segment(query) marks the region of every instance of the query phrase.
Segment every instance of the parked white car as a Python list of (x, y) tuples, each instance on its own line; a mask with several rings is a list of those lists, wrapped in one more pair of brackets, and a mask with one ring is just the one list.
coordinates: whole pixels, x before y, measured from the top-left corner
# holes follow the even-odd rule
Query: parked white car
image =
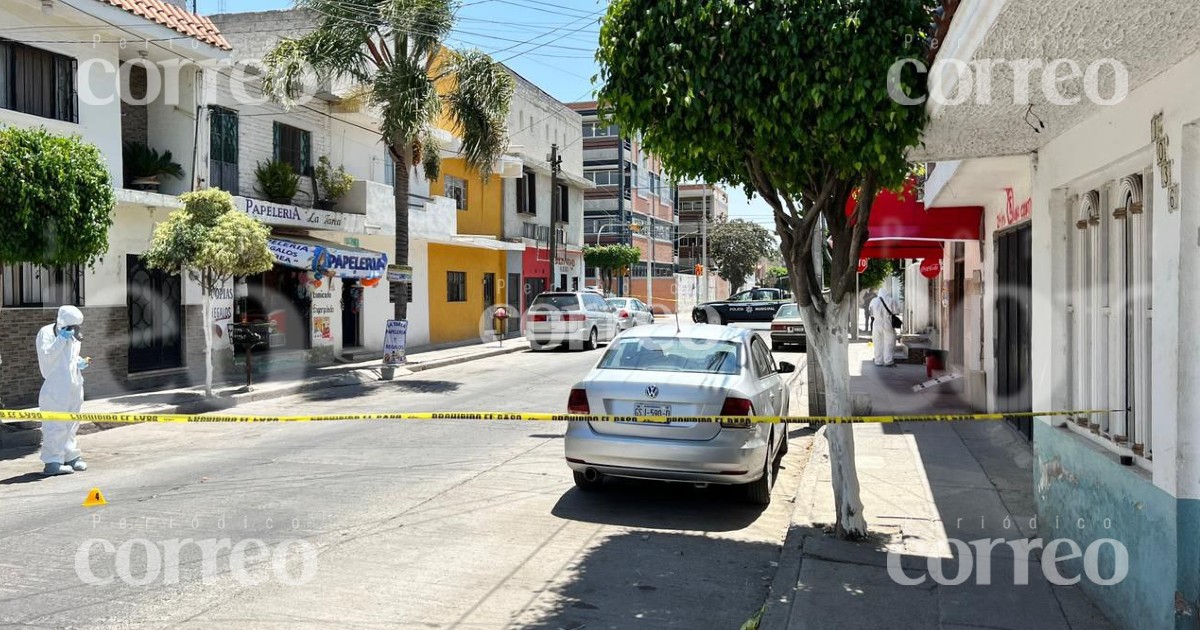
[(672, 416), (762, 416), (787, 415), (790, 401), (785, 375), (795, 371), (794, 364), (776, 364), (764, 341), (753, 331), (735, 327), (689, 324), (678, 330), (674, 323), (634, 327), (614, 341), (591, 372), (571, 390), (568, 405), (569, 413), (668, 418), (661, 422), (572, 421), (565, 435), (565, 455), (576, 485), (582, 490), (598, 489), (606, 476), (637, 478), (702, 484), (744, 484), (748, 500), (760, 504), (769, 503), (777, 462), (787, 450), (787, 425), (754, 423), (742, 419), (725, 422), (670, 422)]
[(595, 349), (600, 342), (609, 343), (619, 332), (616, 309), (609, 305), (601, 295), (588, 291), (576, 292), (556, 292), (542, 293), (535, 297), (526, 314), (525, 335), (533, 351), (561, 345), (574, 349), (581, 348), (587, 350)]
[(608, 298), (607, 303), (617, 309), (616, 313), (620, 330), (623, 331), (638, 325), (648, 325), (654, 323), (654, 314), (649, 307), (637, 298), (622, 297), (618, 298)]

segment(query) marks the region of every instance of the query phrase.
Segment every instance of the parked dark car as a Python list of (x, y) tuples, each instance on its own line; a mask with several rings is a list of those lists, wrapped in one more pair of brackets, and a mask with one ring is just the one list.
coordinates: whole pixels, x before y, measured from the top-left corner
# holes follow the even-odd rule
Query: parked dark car
[(725, 324), (730, 323), (768, 323), (772, 321), (780, 306), (787, 302), (783, 290), (775, 288), (753, 288), (733, 295), (727, 300), (699, 304), (693, 309), (692, 316), (694, 322), (699, 323)]

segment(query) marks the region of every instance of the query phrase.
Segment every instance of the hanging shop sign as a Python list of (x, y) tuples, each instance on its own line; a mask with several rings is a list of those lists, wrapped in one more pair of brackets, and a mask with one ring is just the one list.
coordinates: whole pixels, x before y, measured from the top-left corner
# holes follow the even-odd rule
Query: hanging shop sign
[(942, 272), (942, 263), (941, 259), (925, 259), (920, 266), (919, 271), (925, 278), (932, 279), (937, 277)]
[(311, 208), (304, 208), (292, 205), (278, 204), (251, 198), (236, 196), (232, 199), (239, 210), (270, 225), (274, 225), (357, 233), (365, 233), (365, 216)]
[(387, 255), (383, 253), (323, 246), (312, 243), (283, 238), (268, 238), (268, 247), (279, 263), (286, 266), (308, 270), (320, 275), (353, 279), (373, 279), (382, 277), (387, 269)]

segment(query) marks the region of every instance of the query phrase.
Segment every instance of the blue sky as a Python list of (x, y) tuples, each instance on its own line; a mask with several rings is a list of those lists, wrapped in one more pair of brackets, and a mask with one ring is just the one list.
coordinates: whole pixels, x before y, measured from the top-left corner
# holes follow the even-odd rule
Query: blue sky
[[(598, 73), (594, 55), (597, 44), (599, 21), (607, 4), (601, 0), (462, 0), (452, 43), (458, 46), (478, 48), (488, 53), (563, 102), (592, 100), (594, 92), (591, 77)], [(200, 13), (261, 11), (291, 8), (292, 0), (197, 0)], [(760, 199), (749, 202), (741, 190), (729, 189), (731, 215), (761, 223), (773, 231), (769, 207)]]

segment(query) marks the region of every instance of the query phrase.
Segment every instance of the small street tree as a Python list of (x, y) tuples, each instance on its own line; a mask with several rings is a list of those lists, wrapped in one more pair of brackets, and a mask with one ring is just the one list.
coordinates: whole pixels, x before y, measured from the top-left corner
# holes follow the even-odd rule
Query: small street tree
[(180, 195), (185, 207), (170, 213), (165, 221), (156, 226), (151, 243), (144, 257), (148, 266), (175, 274), (185, 271), (199, 283), (204, 298), (203, 315), (205, 342), (206, 396), (213, 396), (212, 339), (212, 300), (214, 292), (235, 277), (265, 272), (273, 266), (274, 258), (268, 247), (269, 228), (259, 220), (237, 210), (229, 193), (215, 188)]
[[(598, 56), (603, 87), (598, 98), (610, 117), (627, 134), (642, 133), (644, 147), (680, 177), (729, 182), (759, 194), (772, 209), (786, 266), (813, 352), (824, 374), (828, 414), (851, 416), (848, 357), (849, 317), (859, 254), (867, 238), (868, 215), (879, 190), (899, 188), (907, 172), (906, 151), (918, 143), (925, 120), (924, 107), (903, 106), (889, 97), (889, 87), (923, 93), (923, 79), (909, 65), (897, 66), (896, 61), (925, 58), (927, 33), (934, 21), (931, 0), (777, 0), (751, 3), (722, 0), (612, 0), (602, 25)], [(825, 430), (830, 447), (838, 536), (855, 539), (866, 534), (854, 460), (853, 434), (849, 425), (833, 424)], [(819, 264), (825, 254), (830, 257), (830, 272), (822, 283)]]
[(610, 292), (614, 273), (625, 269), (635, 264), (641, 260), (641, 250), (632, 245), (614, 244), (599, 246), (588, 246), (584, 248), (583, 254), (586, 265), (599, 269), (603, 278), (605, 293)]
[(736, 292), (742, 287), (748, 277), (756, 272), (758, 265), (762, 259), (771, 255), (776, 250), (777, 246), (769, 231), (760, 225), (739, 219), (728, 221), (721, 221), (711, 228), (708, 237), (708, 247), (709, 257), (718, 276), (730, 283), (731, 291)]
[[(439, 172), (439, 145), (432, 133), (439, 120), (449, 120), (462, 139), (461, 154), (468, 165), (486, 175), (508, 148), (506, 121), (515, 81), (501, 66), (479, 50), (459, 51), (444, 46), (454, 24), (458, 3), (453, 0), (296, 0), (296, 8), (310, 12), (317, 27), (309, 34), (280, 41), (264, 60), (268, 71), (264, 79), (264, 91), (288, 105), (305, 90), (305, 77), (312, 73), (322, 80), (355, 82), (382, 117), (382, 139), (394, 158), (395, 238), (395, 264), (409, 264), (409, 173), (419, 161), (426, 179), (435, 179)], [(392, 286), (395, 319), (407, 318), (407, 300)]]
[(59, 136), (40, 128), (0, 127), (0, 242), (0, 264), (32, 263), (48, 267), (60, 267), (79, 264), (90, 265), (108, 250), (108, 232), (113, 222), (112, 211), (116, 203), (111, 180), (103, 155), (96, 146), (83, 141), (77, 136)]

